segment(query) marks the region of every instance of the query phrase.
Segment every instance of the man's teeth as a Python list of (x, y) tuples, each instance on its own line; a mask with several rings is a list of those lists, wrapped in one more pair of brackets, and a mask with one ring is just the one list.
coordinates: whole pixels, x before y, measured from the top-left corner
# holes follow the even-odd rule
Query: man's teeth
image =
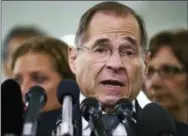
[(105, 86), (112, 87), (120, 87), (118, 88), (122, 87), (119, 85), (115, 85), (105, 84)]

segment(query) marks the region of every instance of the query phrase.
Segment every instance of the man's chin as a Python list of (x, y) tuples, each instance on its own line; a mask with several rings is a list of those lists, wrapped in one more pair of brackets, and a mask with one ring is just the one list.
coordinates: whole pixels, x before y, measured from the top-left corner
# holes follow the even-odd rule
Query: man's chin
[(111, 96), (104, 96), (106, 97), (102, 97), (98, 99), (102, 106), (103, 105), (108, 106), (112, 106), (116, 105), (116, 103), (120, 98), (119, 97)]

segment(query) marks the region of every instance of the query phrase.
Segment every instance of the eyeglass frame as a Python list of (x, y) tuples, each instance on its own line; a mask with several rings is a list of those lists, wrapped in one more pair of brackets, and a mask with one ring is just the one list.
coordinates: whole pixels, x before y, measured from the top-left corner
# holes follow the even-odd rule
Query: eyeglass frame
[[(151, 78), (153, 77), (156, 72), (160, 77), (168, 78), (173, 77), (176, 75), (184, 73), (188, 73), (187, 72), (185, 68), (181, 68), (178, 66), (174, 65), (170, 64), (172, 65), (166, 64), (157, 69), (153, 68), (152, 67), (152, 71), (153, 69), (152, 74), (149, 75), (148, 72), (150, 68), (151, 70), (151, 66), (149, 69), (149, 67), (147, 68), (146, 77), (150, 79)], [(169, 68), (171, 69), (167, 72), (167, 69), (166, 72), (164, 68), (166, 68), (164, 67)]]
[[(119, 50), (118, 53), (120, 55), (120, 58), (121, 58), (121, 56), (126, 56), (126, 55), (124, 55), (125, 53), (123, 52), (123, 53), (122, 52), (120, 52), (120, 49), (121, 47), (118, 48), (112, 48), (109, 45), (105, 47), (108, 47), (108, 51), (110, 51), (111, 52), (106, 54), (106, 55), (109, 55), (107, 60), (110, 58), (110, 56), (112, 56), (112, 54), (114, 53), (114, 51)], [(86, 51), (90, 51), (93, 54), (95, 53), (94, 49), (87, 47), (83, 45), (81, 46), (76, 48), (79, 52), (80, 50), (86, 50)], [(134, 53), (133, 54), (138, 54), (138, 51), (135, 50), (135, 49), (133, 49), (134, 50)], [(100, 47), (100, 46), (97, 46), (97, 47)], [(127, 48), (126, 46), (125, 48)], [(121, 54), (122, 53), (122, 54)], [(124, 54), (123, 54), (124, 53)], [(122, 54), (123, 54), (123, 55)]]

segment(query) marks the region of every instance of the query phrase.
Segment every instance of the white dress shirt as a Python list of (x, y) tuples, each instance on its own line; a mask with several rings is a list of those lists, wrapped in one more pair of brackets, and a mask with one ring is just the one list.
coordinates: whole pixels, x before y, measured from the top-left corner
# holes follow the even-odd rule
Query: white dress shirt
[(152, 102), (147, 98), (147, 97), (142, 90), (141, 90), (138, 95), (137, 98), (138, 102), (142, 109), (143, 108), (148, 104)]

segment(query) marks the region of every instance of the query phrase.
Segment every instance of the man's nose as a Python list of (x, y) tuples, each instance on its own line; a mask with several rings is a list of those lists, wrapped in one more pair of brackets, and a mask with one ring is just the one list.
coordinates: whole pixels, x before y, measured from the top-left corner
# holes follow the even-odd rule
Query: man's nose
[(106, 65), (108, 69), (111, 69), (115, 71), (118, 71), (123, 69), (123, 64), (120, 56), (118, 52), (117, 50), (116, 52), (112, 53), (111, 57), (110, 55), (107, 61)]

